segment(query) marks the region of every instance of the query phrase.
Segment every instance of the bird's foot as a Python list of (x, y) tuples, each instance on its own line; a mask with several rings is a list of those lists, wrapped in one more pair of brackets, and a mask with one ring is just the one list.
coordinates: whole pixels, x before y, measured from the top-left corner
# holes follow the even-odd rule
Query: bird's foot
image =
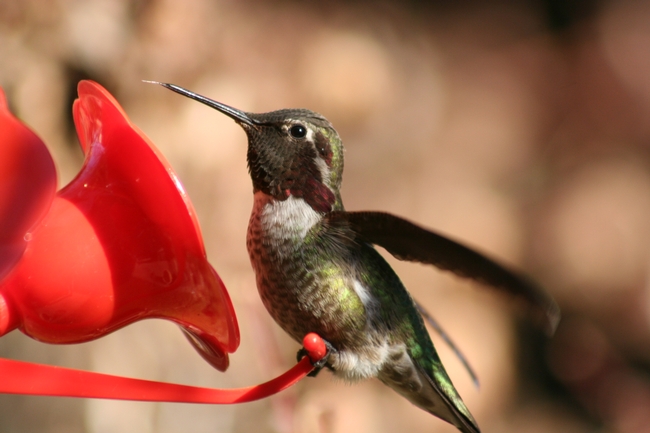
[[(331, 368), (327, 364), (330, 355), (337, 351), (331, 343), (317, 336), (312, 336), (312, 334), (308, 334), (303, 341), (304, 347), (297, 352), (297, 361), (299, 362), (303, 357), (308, 356), (310, 359), (314, 368), (307, 376), (316, 377), (323, 367)], [(320, 345), (320, 347), (316, 349), (314, 348), (314, 344)]]

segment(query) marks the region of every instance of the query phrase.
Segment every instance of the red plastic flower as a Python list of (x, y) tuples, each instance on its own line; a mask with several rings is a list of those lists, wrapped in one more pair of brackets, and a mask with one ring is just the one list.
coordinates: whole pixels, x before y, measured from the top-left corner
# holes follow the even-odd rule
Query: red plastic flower
[(203, 357), (220, 370), (228, 368), (228, 354), (239, 346), (239, 333), (235, 315), (225, 287), (207, 260), (196, 216), (188, 197), (172, 169), (147, 138), (129, 120), (115, 99), (97, 83), (83, 80), (78, 86), (79, 98), (74, 105), (74, 120), (85, 157), (84, 165), (75, 179), (55, 194), (56, 174), (52, 160), (42, 141), (9, 113), (4, 95), (0, 93), (0, 336), (16, 328), (38, 340), (51, 343), (76, 343), (98, 338), (135, 321), (147, 318), (164, 318), (178, 323)]

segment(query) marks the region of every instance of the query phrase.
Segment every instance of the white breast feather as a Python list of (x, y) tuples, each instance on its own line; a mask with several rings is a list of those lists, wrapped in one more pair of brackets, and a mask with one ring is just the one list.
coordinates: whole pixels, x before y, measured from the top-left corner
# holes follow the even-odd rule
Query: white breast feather
[[(257, 193), (262, 196), (263, 203), (259, 203), (262, 207), (262, 227), (270, 236), (291, 237), (298, 235), (303, 239), (313, 226), (320, 221), (321, 215), (315, 211), (301, 198), (290, 196), (284, 201), (275, 200), (263, 193)], [(256, 205), (258, 204), (256, 196)]]

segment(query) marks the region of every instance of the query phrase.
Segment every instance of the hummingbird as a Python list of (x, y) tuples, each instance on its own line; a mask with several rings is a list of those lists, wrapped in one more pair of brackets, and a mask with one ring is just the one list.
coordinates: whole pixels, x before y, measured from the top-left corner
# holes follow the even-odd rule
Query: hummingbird
[(328, 353), (316, 368), (326, 367), (348, 383), (375, 377), (420, 408), (455, 426), (463, 433), (480, 433), (479, 427), (449, 378), (426, 329), (419, 308), (391, 267), (374, 247), (381, 246), (398, 259), (430, 264), (499, 289), (526, 302), (532, 315), (549, 333), (554, 330), (559, 319), (559, 307), (547, 293), (527, 278), (510, 270), (491, 259), (453, 240), (389, 213), (368, 211), (345, 212), (340, 193), (344, 163), (342, 140), (330, 122), (320, 114), (306, 109), (285, 109), (264, 113), (245, 112), (169, 83), (154, 82), (180, 94), (205, 104), (230, 117), (245, 130), (248, 139), (247, 162), (253, 188), (254, 202), (247, 233), (247, 247), (261, 300), (270, 314), (283, 330), (299, 343), (308, 332), (315, 332), (326, 342)]

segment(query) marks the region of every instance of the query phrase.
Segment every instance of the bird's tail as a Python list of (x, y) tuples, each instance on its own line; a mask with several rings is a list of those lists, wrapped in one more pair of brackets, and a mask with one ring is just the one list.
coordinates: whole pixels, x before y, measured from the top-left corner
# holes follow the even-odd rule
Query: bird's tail
[(455, 426), (463, 433), (481, 433), (478, 425), (453, 386), (444, 369), (433, 371), (431, 375), (427, 374), (421, 366), (415, 364), (408, 354), (404, 353), (402, 359), (390, 367), (384, 368), (377, 378), (406, 398), (413, 404), (443, 420)]

